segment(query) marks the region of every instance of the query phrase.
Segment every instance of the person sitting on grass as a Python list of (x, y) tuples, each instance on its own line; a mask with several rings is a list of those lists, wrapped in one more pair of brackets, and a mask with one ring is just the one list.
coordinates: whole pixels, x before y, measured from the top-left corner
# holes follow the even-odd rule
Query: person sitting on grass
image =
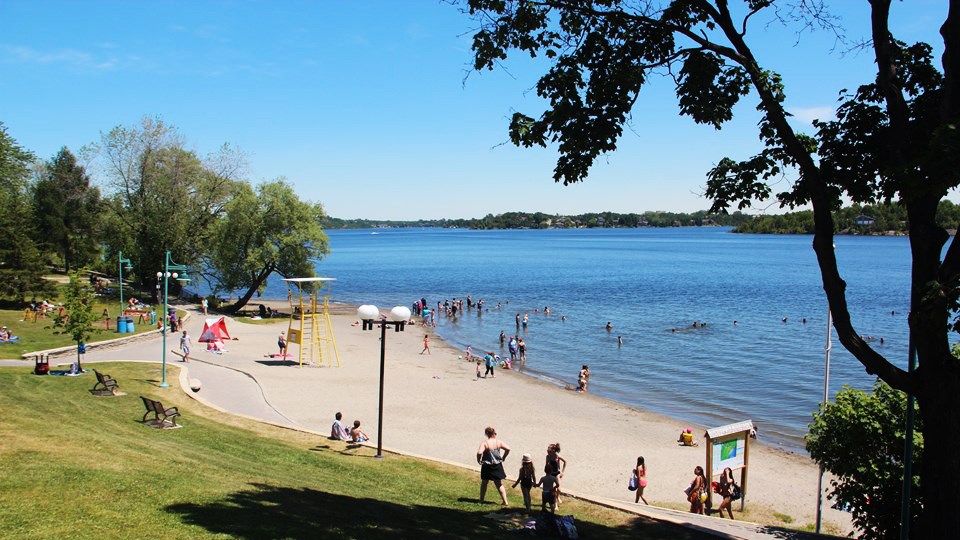
[(342, 421), (342, 416), (341, 412), (337, 412), (335, 416), (335, 420), (332, 425), (331, 430), (331, 439), (345, 441), (351, 438), (351, 437)]
[(9, 332), (6, 325), (5, 326), (0, 327), (0, 342), (4, 342), (16, 340), (16, 336)]
[(361, 424), (359, 420), (355, 420), (353, 427), (350, 432), (351, 439), (353, 443), (365, 442), (369, 440), (369, 437), (359, 429)]

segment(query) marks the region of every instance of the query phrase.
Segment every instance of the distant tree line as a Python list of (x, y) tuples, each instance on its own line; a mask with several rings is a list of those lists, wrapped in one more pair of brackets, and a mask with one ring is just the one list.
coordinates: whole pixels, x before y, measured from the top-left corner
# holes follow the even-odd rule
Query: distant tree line
[(625, 214), (612, 212), (589, 213), (577, 215), (546, 214), (541, 212), (530, 213), (522, 212), (510, 212), (497, 215), (490, 214), (478, 219), (455, 219), (400, 221), (326, 218), (323, 225), (325, 229), (392, 227), (423, 227), (462, 228), (486, 230), (495, 229), (596, 228), (674, 227), (685, 226), (737, 226), (751, 219), (749, 215), (738, 212), (730, 214), (711, 214), (706, 211), (687, 213), (649, 211), (640, 214), (636, 213)]
[[(906, 207), (895, 202), (881, 204), (869, 205), (855, 204), (833, 212), (834, 232), (838, 234), (906, 234), (909, 229)], [(812, 211), (799, 211), (775, 215), (767, 215), (757, 216), (738, 225), (733, 232), (744, 233), (777, 234), (814, 234), (814, 219)], [(960, 224), (960, 206), (948, 200), (941, 200), (937, 209), (936, 220), (938, 225), (947, 229), (957, 229)]]
[[(83, 267), (110, 275), (118, 274), (120, 254), (132, 262), (133, 270), (123, 274), (147, 291), (157, 291), (157, 273), (163, 270), (168, 250), (175, 262), (189, 266), (191, 279), (204, 281), (216, 292), (242, 291), (240, 301), (226, 308), (227, 312), (241, 308), (255, 292), (264, 288), (270, 275), (313, 276), (315, 262), (329, 251), (321, 225), (324, 215), (321, 205), (300, 200), (283, 177), (254, 186), (242, 176), (245, 165), (243, 156), (227, 144), (205, 158), (186, 148), (180, 132), (158, 119), (146, 117), (137, 125), (115, 127), (81, 152), (85, 165), (65, 146), (47, 162), (20, 146), (0, 121), (0, 228), (7, 237), (0, 245), (0, 298), (15, 302), (52, 293), (51, 282), (42, 277), (54, 267), (68, 272)], [(174, 292), (179, 286), (171, 281)]]

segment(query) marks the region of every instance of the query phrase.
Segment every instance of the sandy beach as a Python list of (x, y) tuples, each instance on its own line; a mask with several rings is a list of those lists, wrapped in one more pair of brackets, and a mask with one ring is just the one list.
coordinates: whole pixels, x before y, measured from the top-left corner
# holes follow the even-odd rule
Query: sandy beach
[[(428, 329), (408, 325), (405, 332), (387, 331), (383, 447), (475, 466), (475, 452), (486, 426), (495, 426), (500, 438), (513, 449), (505, 464), (509, 476), (515, 478), (523, 452), (532, 454), (539, 475), (549, 443), (559, 442), (568, 465), (562, 486), (580, 493), (632, 502), (634, 494), (626, 489), (637, 456), (645, 456), (649, 484), (644, 494), (650, 503), (682, 504), (695, 465), (705, 465), (705, 447), (680, 447), (676, 442), (680, 430), (690, 426), (701, 443), (706, 426), (693, 425), (587, 394), (579, 394), (533, 378), (497, 368), (495, 377), (476, 380), (476, 365), (457, 358), (464, 353), (447, 346)], [(285, 319), (272, 324), (247, 324), (228, 320), (229, 331), (236, 340), (227, 342), (228, 352), (220, 356), (206, 351), (196, 340), (202, 328), (202, 313), (188, 321), (187, 328), (194, 340), (194, 358), (246, 371), (258, 381), (268, 402), (296, 425), (327, 434), (335, 412), (342, 411), (345, 421), (361, 420), (363, 429), (376, 443), (380, 347), (380, 330), (363, 331), (352, 309), (340, 306), (332, 317), (341, 368), (282, 365), (265, 355), (277, 352), (278, 333), (287, 329)], [(760, 442), (751, 442), (746, 504), (791, 516), (797, 526), (815, 522), (818, 467), (809, 458), (766, 446)], [(153, 347), (140, 344), (89, 353), (88, 360), (138, 360), (154, 355)], [(850, 530), (849, 514), (830, 509), (825, 500), (823, 520), (846, 532)], [(420, 354), (425, 333), (430, 335), (431, 354)], [(512, 504), (522, 504), (519, 491), (510, 493)], [(176, 349), (177, 340), (170, 339), (167, 349)], [(298, 346), (292, 345), (289, 352), (296, 356)]]

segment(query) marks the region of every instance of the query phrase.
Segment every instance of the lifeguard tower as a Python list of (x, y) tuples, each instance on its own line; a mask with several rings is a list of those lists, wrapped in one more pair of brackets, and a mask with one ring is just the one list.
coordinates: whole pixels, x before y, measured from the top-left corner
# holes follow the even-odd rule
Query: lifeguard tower
[(295, 278), (283, 279), (287, 284), (291, 312), (287, 335), (287, 343), (298, 345), (298, 360), (301, 368), (305, 362), (309, 365), (316, 363), (318, 367), (341, 367), (332, 328), (329, 310), (330, 287), (335, 278), (319, 277), (310, 278)]

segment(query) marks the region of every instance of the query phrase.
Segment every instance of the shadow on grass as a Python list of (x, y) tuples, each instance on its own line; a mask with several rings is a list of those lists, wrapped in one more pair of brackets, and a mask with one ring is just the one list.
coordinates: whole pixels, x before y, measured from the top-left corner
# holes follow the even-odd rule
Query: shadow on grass
[(329, 445), (319, 445), (308, 450), (315, 452), (335, 452), (342, 455), (359, 458), (375, 458), (376, 456), (372, 454), (367, 455), (348, 451), (349, 450), (356, 450), (364, 448), (364, 446), (359, 444), (346, 444), (342, 450), (332, 447)]
[(434, 539), (449, 538), (472, 538), (502, 532), (503, 528), (496, 522), (482, 518), (479, 513), (446, 508), (417, 505), (404, 505), (372, 499), (339, 495), (307, 488), (293, 488), (253, 484), (252, 489), (235, 492), (221, 500), (205, 504), (183, 503), (168, 506), (165, 510), (180, 516), (185, 523), (202, 527), (211, 532), (249, 540), (263, 540), (279, 538), (374, 538), (387, 539), (420, 538)]
[[(508, 511), (518, 515), (504, 516), (506, 523), (487, 517), (493, 505), (477, 505), (475, 511), (413, 504), (408, 505), (368, 498), (361, 498), (310, 489), (251, 484), (251, 488), (229, 494), (221, 500), (205, 503), (182, 503), (166, 506), (165, 511), (179, 516), (184, 523), (204, 528), (211, 533), (249, 540), (263, 540), (279, 538), (308, 538), (445, 539), (494, 538), (509, 535), (515, 524), (534, 519), (536, 515), (524, 516), (519, 508)], [(634, 538), (697, 540), (715, 537), (639, 516), (623, 526), (613, 527), (577, 521), (582, 537), (619, 539)], [(475, 503), (476, 499), (459, 498), (461, 502)]]

